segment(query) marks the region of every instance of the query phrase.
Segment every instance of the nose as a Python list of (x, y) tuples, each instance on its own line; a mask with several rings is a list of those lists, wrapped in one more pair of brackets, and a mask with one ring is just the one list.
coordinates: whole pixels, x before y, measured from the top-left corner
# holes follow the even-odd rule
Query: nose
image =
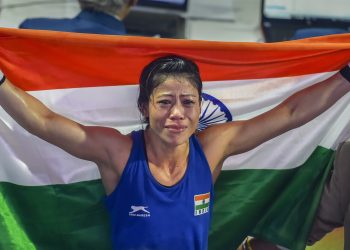
[(184, 110), (183, 106), (179, 103), (175, 103), (172, 107), (170, 111), (170, 119), (175, 120), (180, 119), (184, 119)]

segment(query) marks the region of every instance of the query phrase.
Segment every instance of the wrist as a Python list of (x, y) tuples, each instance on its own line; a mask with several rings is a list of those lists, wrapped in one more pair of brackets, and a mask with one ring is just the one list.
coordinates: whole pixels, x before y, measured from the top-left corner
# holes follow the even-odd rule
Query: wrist
[(346, 66), (339, 71), (339, 72), (342, 76), (344, 78), (350, 83), (350, 69), (349, 65), (346, 65)]
[(1, 70), (0, 71), (0, 85), (4, 82), (6, 78), (5, 77)]

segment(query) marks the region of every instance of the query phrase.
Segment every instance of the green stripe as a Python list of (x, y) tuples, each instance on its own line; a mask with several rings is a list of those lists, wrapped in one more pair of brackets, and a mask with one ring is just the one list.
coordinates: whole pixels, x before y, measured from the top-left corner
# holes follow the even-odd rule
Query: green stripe
[(111, 249), (110, 230), (108, 226), (107, 214), (104, 207), (103, 202), (104, 192), (100, 181), (90, 181), (67, 185), (58, 185), (35, 187), (25, 187), (7, 183), (0, 183), (0, 249), (22, 250), (33, 249), (51, 250), (74, 249)]
[[(1, 226), (1, 239), (9, 239), (8, 243), (4, 244), (0, 244), (1, 249), (29, 249), (27, 250), (35, 249), (34, 245), (27, 236), (22, 227), (18, 222), (16, 214), (12, 213), (11, 209), (7, 203), (4, 195), (0, 192), (0, 208), (1, 214), (0, 212)], [(21, 247), (16, 244), (17, 242), (21, 242)]]
[[(249, 170), (223, 171), (215, 187), (215, 202), (213, 214), (213, 222), (209, 239), (209, 250), (236, 249), (247, 234), (254, 234), (282, 245), (298, 250), (303, 245), (313, 217), (322, 188), (322, 183), (328, 171), (333, 155), (333, 151), (318, 147), (302, 168), (287, 170)], [(0, 249), (28, 249), (51, 250), (72, 249), (103, 250), (111, 249), (110, 231), (107, 213), (103, 204), (104, 192), (100, 181), (90, 181), (73, 184), (32, 187), (27, 187), (6, 183), (0, 183)]]
[(213, 218), (213, 222), (209, 239), (209, 249), (215, 250), (228, 249), (236, 249), (248, 233), (292, 249), (304, 249), (307, 236), (310, 229), (323, 187), (324, 182), (329, 172), (334, 154), (332, 150), (318, 147), (306, 162), (299, 168), (287, 170), (251, 170), (223, 171), (220, 176), (215, 186), (215, 196)]
[(204, 203), (206, 204), (197, 205), (195, 206), (195, 210), (198, 210), (203, 209), (209, 207), (209, 203)]

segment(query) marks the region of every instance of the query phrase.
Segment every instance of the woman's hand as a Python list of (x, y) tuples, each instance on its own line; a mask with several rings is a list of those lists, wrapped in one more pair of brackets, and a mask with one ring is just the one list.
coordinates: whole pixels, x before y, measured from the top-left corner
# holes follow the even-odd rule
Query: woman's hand
[(2, 71), (0, 69), (0, 85), (4, 82), (6, 78), (5, 77)]

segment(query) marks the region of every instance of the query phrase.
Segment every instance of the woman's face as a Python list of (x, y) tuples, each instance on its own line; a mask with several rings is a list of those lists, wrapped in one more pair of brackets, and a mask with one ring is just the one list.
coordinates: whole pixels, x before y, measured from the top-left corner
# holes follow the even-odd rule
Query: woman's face
[(185, 77), (169, 77), (154, 90), (150, 98), (150, 101), (144, 115), (149, 116), (149, 129), (158, 136), (166, 143), (176, 146), (187, 142), (189, 138), (195, 131), (197, 127), (200, 113), (200, 100), (198, 91)]

